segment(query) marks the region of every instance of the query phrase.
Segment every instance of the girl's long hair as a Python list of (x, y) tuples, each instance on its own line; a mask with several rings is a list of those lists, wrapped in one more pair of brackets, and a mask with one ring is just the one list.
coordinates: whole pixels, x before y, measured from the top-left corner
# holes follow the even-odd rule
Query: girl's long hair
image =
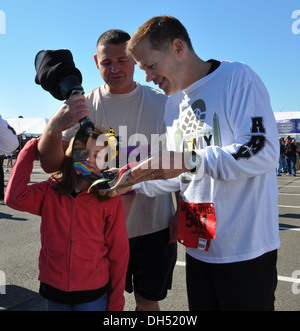
[[(63, 165), (61, 170), (50, 177), (50, 180), (53, 180), (57, 182), (52, 188), (54, 189), (57, 194), (65, 195), (69, 195), (74, 193), (76, 189), (76, 181), (79, 177), (76, 173), (73, 164), (72, 154), (73, 150), (75, 137), (72, 138), (66, 151), (65, 150), (65, 155)], [(109, 200), (110, 198), (106, 195), (100, 195), (100, 193), (96, 188), (92, 190), (92, 194), (97, 197), (98, 200), (101, 201)], [(105, 133), (98, 129), (94, 129), (91, 139), (95, 139), (96, 140), (98, 136)], [(78, 140), (85, 145), (88, 139), (88, 138), (76, 138), (76, 142)]]

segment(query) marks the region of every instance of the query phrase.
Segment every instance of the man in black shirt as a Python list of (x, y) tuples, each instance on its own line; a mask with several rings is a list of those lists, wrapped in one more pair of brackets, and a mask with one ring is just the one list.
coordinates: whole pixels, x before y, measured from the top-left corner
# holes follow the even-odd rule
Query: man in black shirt
[(287, 167), (288, 171), (287, 176), (291, 176), (293, 171), (293, 176), (296, 176), (296, 146), (293, 139), (289, 136), (288, 139), (287, 143), (285, 147), (285, 151), (286, 157)]

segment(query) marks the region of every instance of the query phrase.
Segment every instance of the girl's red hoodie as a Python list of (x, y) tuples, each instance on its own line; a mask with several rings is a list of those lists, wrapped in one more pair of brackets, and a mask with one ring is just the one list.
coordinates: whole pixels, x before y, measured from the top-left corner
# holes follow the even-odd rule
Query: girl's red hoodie
[(70, 195), (59, 195), (51, 187), (57, 182), (48, 180), (37, 184), (29, 185), (30, 177), (37, 154), (37, 139), (31, 139), (20, 153), (9, 180), (5, 196), (5, 203), (11, 208), (41, 216), (41, 248), (39, 260), (39, 281), (66, 292), (92, 290), (97, 289), (109, 284), (109, 295), (108, 310), (113, 311), (123, 310), (125, 302), (124, 295), (126, 273), (129, 255), (128, 240), (124, 210), (121, 198), (117, 197), (100, 203), (95, 196), (84, 191), (74, 197)]

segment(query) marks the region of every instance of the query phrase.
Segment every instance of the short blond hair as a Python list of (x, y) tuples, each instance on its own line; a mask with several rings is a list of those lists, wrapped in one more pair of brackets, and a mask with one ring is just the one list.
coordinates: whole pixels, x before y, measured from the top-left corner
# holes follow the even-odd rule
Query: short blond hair
[(188, 46), (193, 51), (193, 47), (190, 38), (186, 29), (179, 20), (174, 17), (165, 15), (166, 16), (160, 16), (154, 17), (146, 22), (134, 33), (132, 37), (127, 44), (127, 50), (128, 54), (134, 54), (136, 48), (138, 44), (147, 38), (149, 39), (152, 49), (157, 50), (162, 50), (167, 49), (172, 42), (177, 38), (183, 40)]

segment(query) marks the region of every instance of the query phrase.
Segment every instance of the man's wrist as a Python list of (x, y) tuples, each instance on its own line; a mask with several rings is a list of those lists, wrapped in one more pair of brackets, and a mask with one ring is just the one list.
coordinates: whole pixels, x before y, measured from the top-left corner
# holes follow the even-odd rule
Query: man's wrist
[(201, 157), (194, 151), (190, 152), (185, 152), (184, 155), (184, 166), (186, 170), (186, 172), (190, 172), (192, 174), (196, 173), (197, 171), (200, 167), (202, 163)]

